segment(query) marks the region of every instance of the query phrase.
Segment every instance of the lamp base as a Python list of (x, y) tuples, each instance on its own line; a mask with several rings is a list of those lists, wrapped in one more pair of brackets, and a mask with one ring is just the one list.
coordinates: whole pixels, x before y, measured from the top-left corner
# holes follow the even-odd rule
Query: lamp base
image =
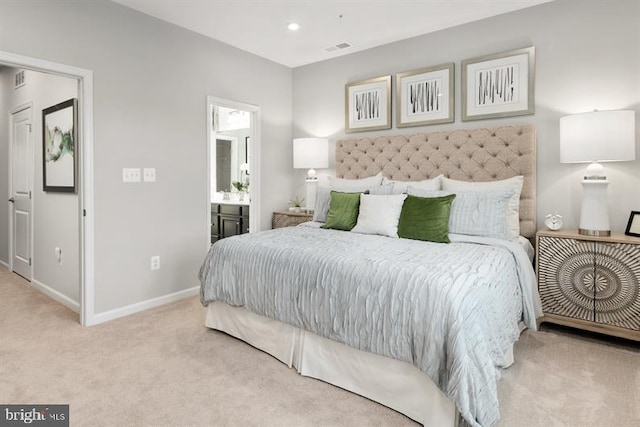
[(583, 197), (579, 230), (579, 234), (591, 236), (610, 236), (611, 234), (608, 211), (607, 198), (607, 187), (609, 183), (606, 177), (586, 177), (582, 182), (583, 190)]
[(318, 183), (318, 178), (306, 178), (306, 192), (305, 207), (305, 211), (309, 212), (313, 212), (315, 209), (315, 204), (316, 194)]
[(579, 234), (588, 236), (597, 237), (606, 237), (611, 235), (611, 231), (609, 230), (594, 230), (579, 228), (578, 230)]

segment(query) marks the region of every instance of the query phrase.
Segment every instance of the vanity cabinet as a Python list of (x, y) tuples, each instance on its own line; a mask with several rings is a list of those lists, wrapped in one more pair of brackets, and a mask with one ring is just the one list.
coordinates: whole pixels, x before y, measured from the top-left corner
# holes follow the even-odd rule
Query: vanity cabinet
[(630, 339), (640, 341), (640, 239), (622, 235), (613, 235), (609, 237), (596, 237), (580, 235), (577, 231), (554, 231), (542, 230), (537, 233), (537, 248), (536, 267), (538, 279), (538, 286), (544, 314), (540, 322), (550, 322)]
[(215, 243), (218, 240), (227, 237), (247, 233), (249, 232), (250, 210), (249, 205), (239, 205), (223, 203), (211, 203), (211, 243)]

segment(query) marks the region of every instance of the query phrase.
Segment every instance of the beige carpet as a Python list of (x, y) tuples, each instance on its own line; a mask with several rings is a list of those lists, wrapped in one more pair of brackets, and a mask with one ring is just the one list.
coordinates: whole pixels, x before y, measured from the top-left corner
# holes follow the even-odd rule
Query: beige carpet
[[(69, 403), (71, 426), (407, 426), (416, 424), (404, 416), (366, 399), (319, 381), (303, 377), (271, 357), (230, 336), (204, 328), (204, 311), (197, 297), (90, 328), (80, 327), (76, 314), (31, 288), (28, 283), (0, 267), (0, 403)], [(600, 339), (559, 329), (546, 328), (540, 333), (525, 332), (516, 346), (516, 364), (504, 372), (500, 385), (502, 418), (500, 426), (599, 426), (640, 426), (640, 350), (630, 342)]]

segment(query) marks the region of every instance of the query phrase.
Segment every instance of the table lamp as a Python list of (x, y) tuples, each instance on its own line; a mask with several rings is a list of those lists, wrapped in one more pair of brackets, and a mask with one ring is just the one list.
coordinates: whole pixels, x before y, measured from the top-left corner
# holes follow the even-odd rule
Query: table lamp
[(607, 189), (609, 182), (604, 174), (604, 167), (598, 162), (627, 161), (635, 160), (635, 112), (630, 110), (606, 111), (600, 111), (595, 111), (567, 116), (560, 118), (560, 162), (565, 163), (579, 163), (586, 162), (590, 163), (582, 181), (583, 195), (579, 230), (579, 234), (595, 236), (607, 236), (611, 235), (607, 201)]
[(293, 140), (293, 167), (296, 169), (308, 169), (306, 181), (306, 196), (305, 201), (306, 205), (305, 210), (310, 211), (314, 210), (316, 190), (317, 190), (317, 183), (316, 168), (328, 168), (328, 140), (324, 138), (297, 138)]

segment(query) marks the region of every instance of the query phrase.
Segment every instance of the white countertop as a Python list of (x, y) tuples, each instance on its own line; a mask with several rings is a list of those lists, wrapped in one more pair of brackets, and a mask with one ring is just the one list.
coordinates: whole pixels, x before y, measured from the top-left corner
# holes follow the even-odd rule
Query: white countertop
[(215, 200), (212, 200), (211, 203), (219, 204), (234, 205), (238, 205), (249, 206), (250, 202), (247, 200), (242, 201), (238, 200), (226, 200), (219, 199)]

